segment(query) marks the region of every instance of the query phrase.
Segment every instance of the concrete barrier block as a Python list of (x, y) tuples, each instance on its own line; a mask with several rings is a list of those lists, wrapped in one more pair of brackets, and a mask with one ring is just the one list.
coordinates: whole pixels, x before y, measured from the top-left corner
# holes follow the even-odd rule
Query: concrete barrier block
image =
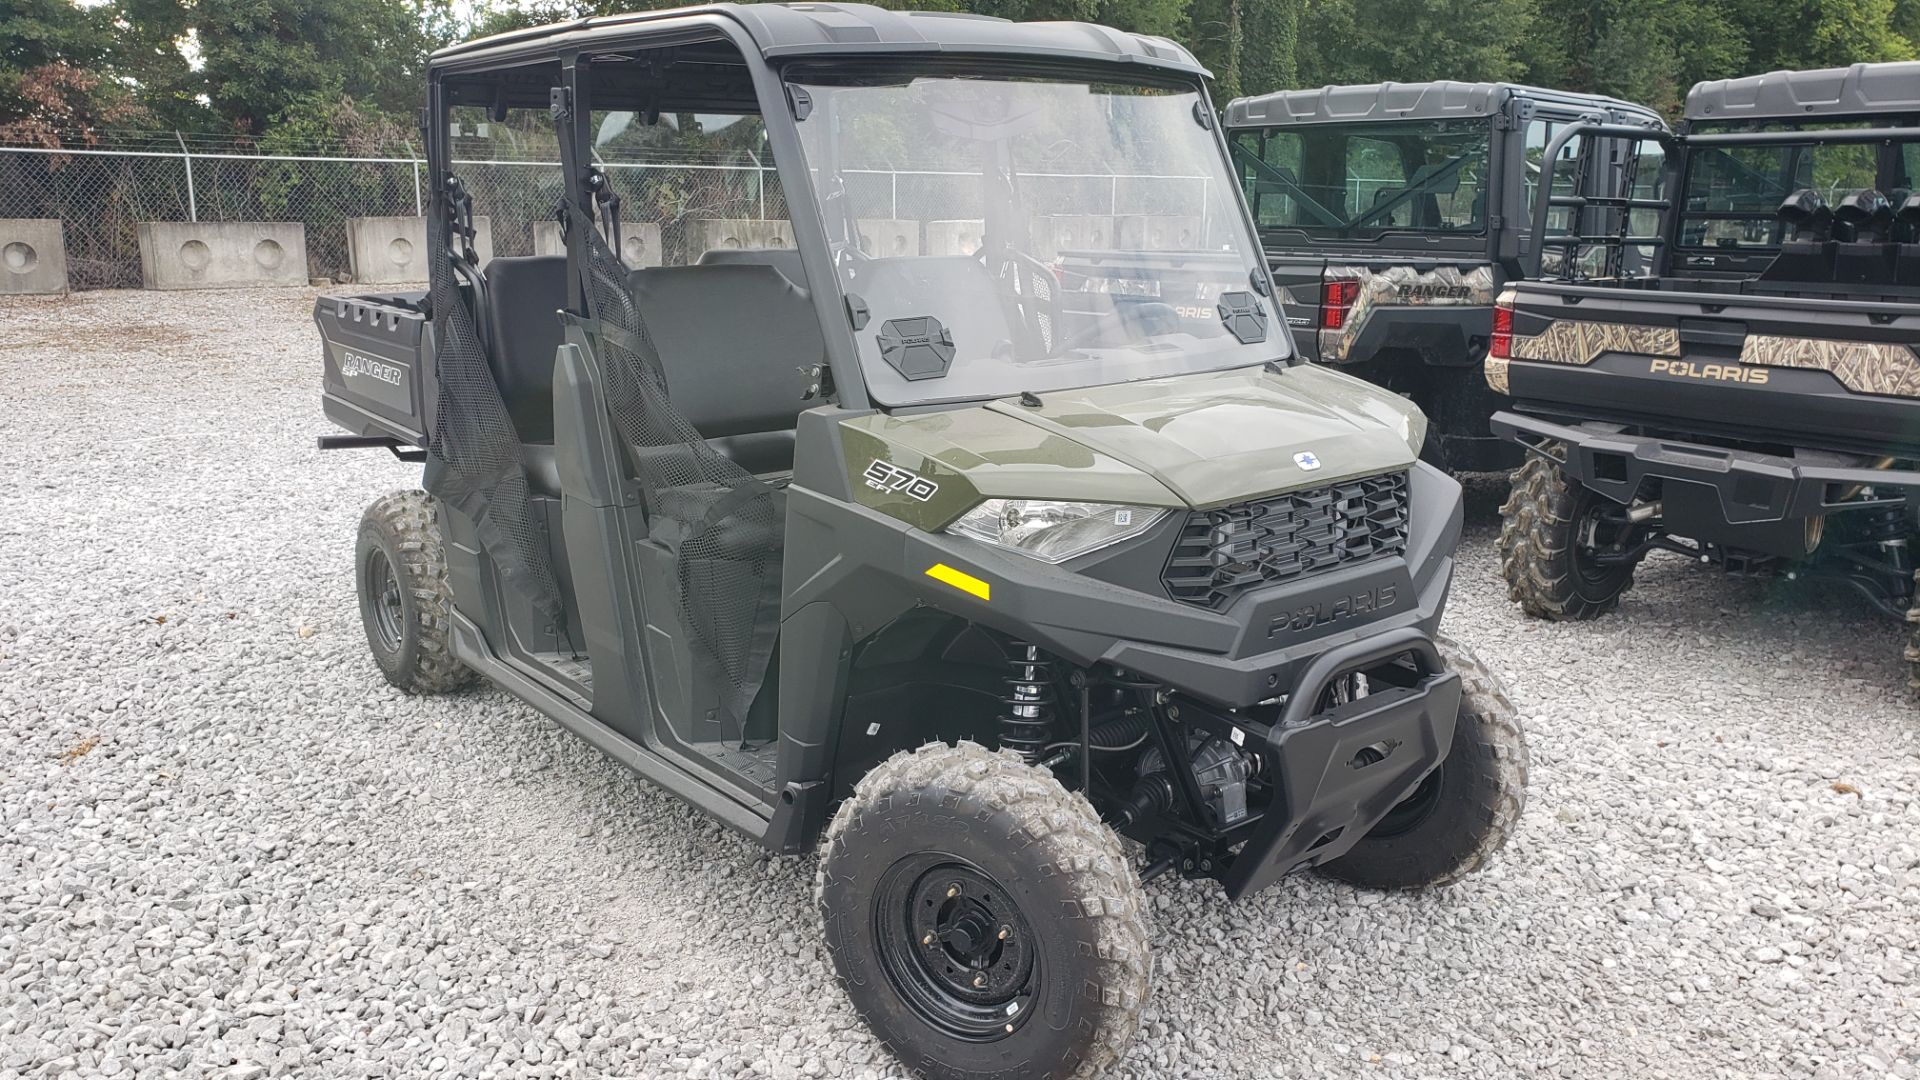
[(716, 249), (741, 249), (792, 248), (795, 244), (791, 223), (782, 219), (706, 219), (694, 223), (694, 249), (700, 252)]
[(303, 286), (309, 283), (303, 224), (295, 222), (147, 222), (139, 224), (138, 235), (144, 285), (149, 289), (190, 289), (274, 286)]
[(863, 254), (877, 258), (916, 256), (920, 254), (920, 224), (917, 220), (875, 219), (861, 219), (856, 222)]
[(1037, 219), (1033, 231), (1033, 240), (1036, 254), (1043, 259), (1053, 259), (1062, 251), (1085, 250), (1112, 250), (1115, 245), (1115, 219), (1104, 216), (1078, 215), (1053, 215)]
[(1191, 250), (1205, 247), (1204, 222), (1201, 217), (1181, 215), (1133, 215), (1116, 218), (1116, 231), (1119, 247), (1124, 250)]
[[(663, 266), (660, 225), (652, 222), (623, 222), (620, 227), (622, 242), (621, 256), (623, 262), (632, 268)], [(565, 253), (558, 221), (540, 221), (533, 223), (534, 255), (559, 255)]]
[(974, 255), (983, 245), (984, 223), (981, 219), (965, 220), (939, 220), (926, 222), (926, 254), (935, 256), (956, 255)]
[(65, 293), (68, 287), (66, 255), (61, 221), (57, 219), (0, 219), (0, 295), (45, 294)]
[[(351, 273), (358, 284), (378, 284), (424, 282), (428, 277), (426, 218), (412, 216), (350, 218), (347, 223)], [(490, 217), (476, 215), (474, 246), (482, 266), (494, 256)]]

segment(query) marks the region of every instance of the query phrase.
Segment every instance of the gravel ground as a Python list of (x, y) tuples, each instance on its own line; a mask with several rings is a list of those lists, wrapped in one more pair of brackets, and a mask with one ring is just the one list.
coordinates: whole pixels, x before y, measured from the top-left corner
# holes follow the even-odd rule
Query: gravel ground
[[(0, 300), (0, 655), (0, 1080), (24, 1076), (888, 1076), (893, 1070), (832, 985), (810, 904), (811, 859), (769, 859), (492, 689), (414, 700), (387, 687), (367, 659), (350, 586), (351, 537), (364, 504), (418, 475), (377, 453), (321, 455), (312, 292), (275, 291)], [(1536, 768), (1528, 818), (1492, 871), (1438, 894), (1381, 896), (1302, 877), (1233, 907), (1211, 886), (1163, 880), (1150, 887), (1159, 964), (1145, 1027), (1118, 1076), (1643, 1077), (1920, 1077), (1920, 712), (1902, 689), (1901, 631), (1849, 598), (1728, 580), (1661, 556), (1615, 617), (1584, 627), (1528, 623), (1505, 602), (1492, 556), (1494, 491), (1476, 493), (1447, 626), (1507, 678), (1529, 719)]]

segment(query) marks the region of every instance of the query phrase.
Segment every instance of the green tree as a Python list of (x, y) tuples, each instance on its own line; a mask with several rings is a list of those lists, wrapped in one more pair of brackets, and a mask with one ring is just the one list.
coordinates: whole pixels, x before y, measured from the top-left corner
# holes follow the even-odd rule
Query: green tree
[(1894, 0), (1807, 0), (1791, 5), (1742, 0), (1738, 15), (1751, 41), (1748, 72), (1838, 66), (1855, 63), (1917, 58), (1915, 44), (1896, 27), (1897, 16), (1910, 26), (1913, 19), (1912, 8), (1904, 9)]
[(1562, 24), (1542, 17), (1542, 29), (1551, 34), (1558, 30), (1557, 44), (1565, 51), (1560, 59), (1530, 68), (1529, 78), (1567, 89), (1608, 94), (1653, 107), (1671, 115), (1677, 112), (1687, 90), (1697, 81), (1739, 74), (1748, 49), (1725, 0), (1601, 0), (1581, 3)]
[[(99, 8), (113, 25), (113, 44), (101, 63), (120, 84), (128, 86), (163, 125), (190, 130), (220, 130), (253, 135), (264, 134), (272, 118), (304, 100), (351, 98), (371, 109), (398, 115), (411, 112), (421, 100), (426, 55), (434, 48), (471, 32), (454, 18), (451, 0), (111, 0)], [(37, 3), (71, 3), (67, 0), (32, 0)]]
[[(1217, 98), (1297, 86), (1383, 81), (1524, 79), (1545, 85), (1612, 94), (1674, 112), (1694, 81), (1769, 70), (1912, 58), (1920, 54), (1920, 0), (1455, 0), (879, 0), (885, 6), (967, 11), (1016, 19), (1086, 19), (1182, 41), (1215, 73)], [(446, 0), (105, 0), (82, 7), (73, 0), (5, 0), (0, 12), (0, 124), (31, 122), (43, 128), (98, 125), (106, 115), (141, 116), (157, 126), (261, 135), (281, 124), (300, 125), (319, 103), (354, 102), (357, 113), (404, 119), (420, 99), (425, 56), (435, 47), (457, 40), (586, 15), (671, 6), (674, 0), (484, 0), (475, 10)]]
[[(49, 93), (57, 83), (60, 90), (55, 96), (85, 113), (104, 84), (95, 70), (109, 53), (114, 41), (112, 25), (101, 8), (82, 8), (67, 0), (11, 0), (0, 8), (0, 41), (7, 43), (0, 55), (0, 124), (19, 122), (35, 116), (45, 116), (49, 105)], [(71, 100), (76, 93), (82, 100)]]
[[(1100, 0), (1093, 17), (1095, 21), (1127, 31), (1171, 38), (1180, 37), (1186, 25), (1188, 0)], [(1273, 0), (1277, 3), (1291, 3), (1295, 0)]]
[(1264, 0), (1250, 6), (1246, 13), (1241, 44), (1242, 57), (1239, 67), (1243, 91), (1250, 94), (1266, 93), (1294, 85), (1299, 73), (1298, 57), (1301, 5), (1297, 0)]
[(1391, 81), (1413, 82), (1436, 79), (1497, 80), (1518, 78), (1526, 71), (1521, 51), (1540, 17), (1534, 0), (1309, 0), (1302, 16), (1299, 37), (1299, 81), (1305, 85)]
[(422, 101), (425, 59), (435, 43), (429, 36), (432, 11), (418, 0), (193, 0), (193, 23), (202, 60), (201, 91), (216, 114), (236, 127), (258, 135), (266, 130), (268, 119), (311, 96), (354, 98), (386, 112), (405, 113)]

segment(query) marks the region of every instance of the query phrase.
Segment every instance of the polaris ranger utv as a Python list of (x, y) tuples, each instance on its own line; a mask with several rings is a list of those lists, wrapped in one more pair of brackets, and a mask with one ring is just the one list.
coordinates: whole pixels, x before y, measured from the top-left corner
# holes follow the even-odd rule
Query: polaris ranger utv
[[(1493, 298), (1532, 253), (1530, 226), (1546, 146), (1572, 124), (1588, 121), (1665, 130), (1660, 117), (1649, 109), (1610, 98), (1509, 84), (1443, 82), (1325, 87), (1234, 100), (1225, 112), (1231, 150), (1301, 355), (1331, 364), (1411, 398), (1429, 418), (1426, 460), (1454, 472), (1506, 470), (1520, 463), (1521, 453), (1487, 427), (1490, 415), (1508, 402), (1488, 389), (1480, 370), (1491, 335)], [(1577, 193), (1565, 171), (1557, 193), (1615, 194), (1619, 173), (1596, 169)], [(1618, 153), (1619, 145), (1603, 140), (1601, 155)]]
[[(1816, 577), (1851, 586), (1890, 616), (1914, 618), (1913, 491), (1920, 486), (1920, 120), (1920, 63), (1897, 63), (1761, 75), (1694, 86), (1677, 136), (1644, 142), (1662, 161), (1667, 199), (1549, 199), (1575, 217), (1576, 228), (1538, 243), (1577, 253), (1543, 276), (1511, 285), (1499, 299), (1487, 380), (1516, 403), (1492, 425), (1533, 452), (1514, 478), (1499, 547), (1510, 594), (1530, 616), (1583, 620), (1611, 611), (1646, 553), (1663, 548), (1737, 572)], [(1652, 276), (1622, 274), (1622, 250), (1655, 250)], [(1616, 128), (1570, 128), (1549, 149), (1581, 136), (1634, 135)], [(1658, 214), (1662, 227), (1647, 236), (1633, 218)], [(1536, 238), (1546, 232), (1546, 205), (1534, 219)], [(1578, 156), (1575, 173), (1595, 164)]]
[[(319, 300), (327, 414), (352, 432), (326, 441), (425, 456), (425, 491), (386, 495), (365, 513), (355, 566), (367, 641), (384, 676), (408, 692), (447, 691), (480, 674), (659, 785), (778, 853), (820, 851), (817, 898), (838, 977), (859, 1013), (912, 1072), (945, 1077), (1093, 1075), (1117, 1060), (1137, 1024), (1151, 969), (1142, 882), (1165, 872), (1217, 880), (1238, 898), (1302, 868), (1389, 889), (1450, 882), (1480, 867), (1512, 831), (1524, 797), (1526, 745), (1500, 685), (1470, 653), (1437, 635), (1462, 516), (1458, 485), (1416, 459), (1425, 421), (1403, 398), (1294, 358), (1196, 61), (1176, 44), (1101, 28), (815, 4), (707, 7), (594, 19), (481, 40), (436, 54), (428, 85), (431, 291)], [(469, 240), (499, 146), (558, 155), (550, 176), (565, 253), (475, 261)], [(1145, 227), (1062, 249), (1056, 222), (1167, 179), (1193, 220), (1181, 246), (1159, 246)], [(647, 259), (621, 246), (657, 237)]]

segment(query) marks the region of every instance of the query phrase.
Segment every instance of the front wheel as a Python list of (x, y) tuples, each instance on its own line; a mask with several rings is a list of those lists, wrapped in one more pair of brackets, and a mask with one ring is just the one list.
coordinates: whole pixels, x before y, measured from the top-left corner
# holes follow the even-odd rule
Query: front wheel
[(1557, 621), (1582, 621), (1614, 611), (1622, 594), (1631, 586), (1638, 559), (1630, 556), (1643, 530), (1624, 521), (1621, 507), (1570, 481), (1554, 460), (1531, 454), (1512, 475), (1510, 497), (1501, 508), (1502, 524), (1498, 547), (1509, 596), (1528, 616)]
[(897, 754), (872, 770), (838, 812), (824, 839), (815, 893), (838, 979), (865, 1022), (913, 1075), (939, 1078), (1094, 1077), (1117, 1061), (1135, 1032), (1148, 990), (1150, 960), (1142, 890), (1115, 836), (1082, 796), (1069, 793), (1052, 776), (1013, 757), (964, 742)]
[(1320, 867), (1323, 874), (1361, 887), (1387, 889), (1420, 888), (1450, 884), (1482, 868), (1507, 843), (1524, 809), (1530, 757), (1519, 718), (1501, 682), (1471, 651), (1442, 635), (1435, 641), (1448, 668), (1462, 678), (1462, 697), (1450, 751), (1432, 773), (1346, 854)]

